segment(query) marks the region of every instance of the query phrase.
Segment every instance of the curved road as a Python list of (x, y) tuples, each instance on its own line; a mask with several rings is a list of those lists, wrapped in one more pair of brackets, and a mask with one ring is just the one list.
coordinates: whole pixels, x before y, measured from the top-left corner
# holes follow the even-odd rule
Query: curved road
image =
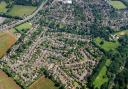
[(1, 29), (0, 30), (1, 31), (3, 31), (8, 30), (12, 28), (25, 22), (33, 18), (42, 8), (47, 2), (49, 0), (44, 1), (46, 2), (42, 2), (42, 3), (34, 13), (28, 16), (24, 19), (19, 21), (14, 24), (8, 26)]

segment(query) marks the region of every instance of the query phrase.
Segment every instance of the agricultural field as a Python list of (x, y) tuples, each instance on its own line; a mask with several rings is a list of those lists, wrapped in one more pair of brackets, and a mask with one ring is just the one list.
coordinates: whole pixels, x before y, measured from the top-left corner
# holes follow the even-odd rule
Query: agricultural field
[(99, 38), (97, 38), (93, 41), (100, 47), (106, 51), (114, 50), (120, 45), (118, 41), (113, 42), (109, 42), (102, 39), (98, 37)]
[(17, 16), (22, 17), (30, 15), (36, 10), (36, 7), (32, 6), (28, 6), (18, 5), (14, 5), (7, 14), (11, 16)]
[(8, 77), (4, 72), (0, 70), (0, 89), (21, 89), (15, 82), (12, 78)]
[(114, 1), (110, 0), (109, 2), (111, 6), (112, 5), (115, 9), (126, 9), (127, 7), (123, 2), (119, 1)]
[(108, 82), (108, 78), (106, 74), (107, 70), (107, 65), (108, 67), (111, 63), (110, 59), (107, 59), (105, 65), (103, 65), (95, 79), (93, 83), (93, 84), (95, 88), (96, 89), (96, 88), (99, 89), (100, 89), (101, 86), (106, 82)]
[(10, 32), (0, 32), (0, 59), (5, 53), (6, 55), (7, 50), (16, 42), (16, 39), (14, 35)]
[(6, 6), (8, 5), (3, 1), (1, 2), (0, 3), (0, 13), (5, 13), (7, 10)]
[(32, 84), (29, 88), (30, 89), (58, 89), (58, 88), (54, 86), (54, 82), (44, 77), (42, 77), (40, 78)]

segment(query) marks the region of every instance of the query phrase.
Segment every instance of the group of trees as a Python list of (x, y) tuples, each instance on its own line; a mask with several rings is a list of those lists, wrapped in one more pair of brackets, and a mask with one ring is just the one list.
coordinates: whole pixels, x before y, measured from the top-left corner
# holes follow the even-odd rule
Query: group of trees
[(109, 40), (110, 33), (111, 34), (114, 32), (113, 29), (112, 29), (109, 27), (98, 27), (96, 23), (95, 23), (91, 25), (90, 28), (90, 35), (94, 36), (92, 37), (98, 37), (106, 39), (104, 40)]
[(22, 5), (38, 5), (40, 1), (41, 0), (6, 0), (4, 1), (10, 5), (13, 3), (19, 4)]
[(117, 75), (114, 81), (115, 85), (114, 85), (113, 89), (127, 89), (128, 87), (127, 88), (128, 82), (128, 61), (127, 61), (123, 70), (118, 74)]
[(40, 1), (41, 0), (14, 0), (16, 4), (29, 5), (38, 5)]
[(41, 74), (45, 75), (46, 78), (48, 78), (54, 82), (56, 84), (54, 86), (59, 88), (57, 89), (65, 89), (64, 85), (54, 79), (55, 78), (51, 75), (50, 74), (47, 69), (46, 70), (43, 66), (40, 70)]
[(128, 75), (127, 77), (128, 73), (128, 59), (127, 61), (128, 57), (128, 36), (125, 36), (123, 37), (119, 40), (121, 44), (121, 45), (117, 50), (119, 51), (117, 53), (113, 53), (112, 61), (113, 59), (113, 61), (110, 67), (109, 68), (108, 75), (112, 76), (111, 77), (115, 76), (115, 78), (113, 80), (114, 85), (113, 89), (127, 89), (128, 87), (127, 88), (128, 82)]
[(107, 81), (109, 82), (105, 82), (101, 87), (101, 89), (109, 89), (113, 84), (113, 89), (127, 89), (128, 79), (128, 59), (127, 61), (128, 57), (128, 36), (124, 36), (120, 38), (119, 41), (121, 45), (115, 50), (112, 51), (112, 50), (108, 52), (105, 52), (105, 54), (102, 60), (100, 60), (99, 64), (94, 70), (91, 76), (89, 77), (88, 82), (89, 82), (88, 84), (90, 88), (91, 88), (95, 87), (93, 85), (93, 81), (97, 75), (98, 72), (101, 68), (104, 63), (105, 60), (107, 59), (111, 59), (112, 63), (111, 62), (110, 66), (107, 67), (107, 76), (109, 80)]

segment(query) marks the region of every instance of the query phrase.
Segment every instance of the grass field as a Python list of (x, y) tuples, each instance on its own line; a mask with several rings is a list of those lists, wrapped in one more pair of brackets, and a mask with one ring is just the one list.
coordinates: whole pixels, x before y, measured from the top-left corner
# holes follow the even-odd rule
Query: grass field
[[(93, 41), (100, 47), (106, 51), (114, 50), (119, 46), (119, 42), (117, 41), (113, 42), (109, 42), (102, 39), (98, 37), (99, 38), (97, 38)], [(101, 43), (102, 41), (102, 45)]]
[(8, 5), (3, 1), (1, 2), (0, 3), (0, 14), (1, 12), (5, 13), (7, 10), (6, 6)]
[(122, 2), (117, 0), (118, 1), (114, 1), (110, 0), (109, 3), (116, 9), (124, 9), (128, 7)]
[(28, 6), (18, 5), (14, 5), (11, 9), (7, 14), (11, 16), (17, 16), (21, 17), (31, 15), (36, 9), (36, 7), (32, 6)]
[(27, 30), (31, 28), (32, 28), (32, 24), (27, 22), (25, 23), (24, 23), (16, 27), (15, 28), (19, 30), (23, 30), (21, 29)]
[(16, 29), (19, 31), (28, 30), (32, 28), (32, 24), (27, 22), (25, 23), (24, 23), (20, 25), (15, 27), (16, 28), (11, 29), (12, 32), (15, 33), (17, 32)]
[(108, 67), (111, 63), (112, 62), (108, 59), (107, 59), (105, 64), (101, 69), (99, 72), (99, 73), (95, 79), (93, 83), (94, 87), (100, 89), (101, 86), (106, 82), (108, 82), (108, 78), (106, 74), (107, 70), (107, 65)]
[(15, 82), (12, 78), (8, 77), (4, 72), (0, 70), (0, 89), (21, 89)]
[(116, 34), (117, 36), (121, 36), (128, 35), (128, 30), (123, 30), (125, 31), (117, 32)]
[(44, 77), (42, 77), (40, 78), (31, 85), (28, 89), (58, 89), (58, 88), (54, 86), (54, 82)]
[(6, 55), (6, 51), (16, 42), (16, 39), (14, 35), (10, 32), (0, 32), (0, 59), (5, 53)]

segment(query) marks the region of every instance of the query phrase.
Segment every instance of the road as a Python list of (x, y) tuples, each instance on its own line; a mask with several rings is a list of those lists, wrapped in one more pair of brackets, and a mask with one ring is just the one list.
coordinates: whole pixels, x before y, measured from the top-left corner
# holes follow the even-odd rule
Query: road
[(49, 0), (44, 1), (46, 2), (42, 2), (42, 3), (34, 13), (28, 16), (24, 19), (19, 21), (14, 24), (12, 24), (1, 29), (0, 30), (1, 31), (3, 31), (8, 30), (12, 28), (25, 22), (33, 18), (42, 8), (47, 2)]

